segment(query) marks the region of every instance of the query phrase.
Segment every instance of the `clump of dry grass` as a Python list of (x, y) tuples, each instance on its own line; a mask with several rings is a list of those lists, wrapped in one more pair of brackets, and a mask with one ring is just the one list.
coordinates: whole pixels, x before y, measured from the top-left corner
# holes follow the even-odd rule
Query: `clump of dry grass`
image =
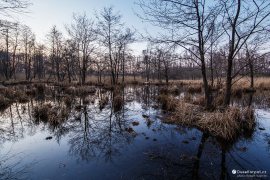
[(180, 93), (180, 89), (175, 85), (171, 86), (165, 86), (161, 88), (160, 88), (159, 92), (161, 93), (159, 94), (169, 94), (178, 95)]
[(196, 80), (175, 80), (171, 82), (174, 84), (178, 84), (182, 86), (193, 85), (197, 86), (201, 86), (203, 82), (202, 79), (198, 79)]
[(236, 138), (240, 135), (246, 131), (250, 131), (254, 129), (256, 122), (255, 124), (255, 119), (254, 110), (251, 108), (243, 108), (241, 109), (237, 107), (229, 107), (223, 112), (218, 111), (205, 113), (203, 115), (198, 122), (197, 126), (209, 132), (213, 135), (219, 137), (223, 139), (231, 140)]
[(187, 92), (190, 93), (201, 93), (202, 92), (202, 88), (201, 84), (197, 85), (198, 84), (191, 84), (193, 85), (189, 85), (187, 88)]
[(205, 97), (201, 95), (197, 96), (196, 95), (195, 100), (194, 98), (192, 104), (198, 105), (202, 106), (205, 105)]
[(102, 98), (99, 100), (99, 108), (100, 110), (104, 109), (107, 104), (108, 104), (109, 100), (110, 99), (106, 96)]
[(187, 93), (185, 93), (183, 99), (185, 102), (190, 103), (193, 101), (193, 96), (191, 94)]
[(29, 96), (36, 96), (37, 92), (36, 88), (32, 86), (27, 86), (26, 91), (25, 89), (25, 94)]
[(63, 100), (64, 102), (67, 107), (71, 107), (73, 100), (70, 96), (66, 96), (66, 98), (65, 96)]
[(217, 95), (213, 100), (213, 105), (214, 107), (218, 107), (222, 105), (223, 105), (224, 101), (224, 97), (223, 93), (219, 93), (221, 94), (217, 94)]
[(161, 87), (159, 91), (160, 94), (168, 94), (168, 88), (166, 87)]
[(36, 84), (34, 85), (36, 88), (36, 93), (40, 95), (44, 94), (45, 92), (45, 88), (46, 90), (45, 84)]
[(248, 131), (249, 130), (254, 129), (256, 124), (255, 119), (256, 119), (254, 109), (253, 109), (250, 107), (245, 107), (247, 108), (243, 108), (242, 111), (242, 119), (241, 124), (242, 122), (243, 129)]
[(162, 94), (158, 96), (158, 100), (161, 104), (163, 110), (172, 111), (174, 111), (177, 103), (177, 100), (169, 95)]
[(199, 114), (202, 110), (203, 109), (199, 106), (184, 102), (185, 101), (179, 100), (175, 106), (175, 110), (172, 115), (167, 118), (166, 118), (165, 122), (168, 123), (175, 123), (185, 125), (192, 125), (196, 122), (199, 117)]
[(34, 116), (37, 123), (41, 122), (48, 123), (51, 125), (56, 126), (64, 122), (66, 118), (68, 115), (68, 111), (66, 107), (62, 106), (56, 106), (49, 103), (48, 104), (44, 104), (40, 106), (35, 106), (33, 110), (33, 116)]
[(47, 122), (49, 118), (49, 111), (52, 107), (52, 105), (50, 104), (45, 104), (41, 106), (35, 106), (33, 110), (33, 115), (37, 122), (41, 121), (43, 122)]
[(71, 86), (72, 87), (68, 87), (64, 89), (64, 92), (69, 95), (81, 96), (85, 96), (91, 94), (95, 94), (96, 90), (97, 89), (91, 86), (81, 86), (77, 87)]
[(29, 101), (29, 97), (22, 89), (14, 88), (8, 87), (10, 88), (1, 88), (0, 91), (0, 106), (2, 106), (4, 110), (7, 106), (8, 106), (15, 102), (24, 103), (28, 102)]
[(121, 110), (123, 106), (124, 103), (123, 99), (121, 95), (116, 95), (113, 100), (113, 108), (115, 112)]
[(4, 110), (5, 109), (12, 104), (12, 101), (9, 99), (0, 94), (0, 110)]
[(243, 89), (241, 88), (237, 88), (233, 87), (232, 90), (232, 96), (239, 98), (242, 98), (243, 93)]
[(172, 115), (167, 118), (164, 122), (171, 123), (175, 123), (188, 126), (195, 127), (205, 132), (209, 133), (213, 136), (221, 138), (227, 140), (231, 140), (235, 139), (241, 135), (246, 131), (250, 131), (254, 129), (255, 121), (254, 110), (250, 108), (246, 108), (230, 107), (224, 111), (220, 110), (216, 110), (212, 112), (205, 111), (201, 106), (188, 103), (184, 101), (180, 100), (175, 105), (175, 109)]
[(241, 113), (239, 108), (231, 107), (224, 112), (217, 111), (213, 112), (209, 112), (203, 113), (196, 124), (196, 126), (203, 130), (208, 132), (214, 136), (219, 137), (226, 139), (232, 139), (236, 136), (239, 131), (241, 127), (240, 125), (241, 121)]
[(64, 92), (69, 95), (74, 95), (76, 90), (77, 89), (73, 86), (71, 86), (66, 88), (65, 87)]

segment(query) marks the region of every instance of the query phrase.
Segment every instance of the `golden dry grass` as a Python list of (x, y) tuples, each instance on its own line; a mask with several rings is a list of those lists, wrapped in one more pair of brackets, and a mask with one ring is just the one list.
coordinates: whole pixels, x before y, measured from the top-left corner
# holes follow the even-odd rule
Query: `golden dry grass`
[(65, 93), (69, 95), (83, 96), (91, 94), (94, 94), (96, 92), (96, 88), (91, 86), (72, 86), (64, 88)]
[(232, 139), (236, 136), (239, 131), (241, 127), (240, 125), (241, 115), (240, 109), (235, 107), (230, 107), (224, 112), (217, 111), (215, 112), (208, 112), (202, 113), (202, 115), (198, 121), (196, 125), (197, 126), (202, 129), (206, 131), (211, 133), (214, 136), (221, 137), (225, 139)]
[(158, 96), (158, 100), (161, 104), (163, 110), (170, 111), (174, 111), (177, 103), (178, 101), (176, 99), (169, 95), (163, 94), (162, 94)]
[[(250, 81), (249, 77), (244, 77), (234, 83), (232, 87), (232, 93), (233, 95), (237, 95), (241, 93), (240, 90), (245, 92), (246, 90), (249, 91), (250, 89)], [(188, 90), (190, 87), (190, 90), (192, 93), (193, 89), (198, 89), (203, 86), (203, 81), (200, 79), (196, 80), (171, 80), (170, 83), (188, 87)], [(270, 90), (270, 77), (255, 77), (254, 80), (254, 86), (255, 90)], [(225, 80), (224, 78), (222, 81), (223, 85), (222, 88), (224, 88)], [(218, 86), (215, 81), (214, 87), (216, 87)]]
[(180, 100), (174, 104), (174, 109), (173, 114), (166, 118), (165, 123), (174, 123), (188, 126), (197, 128), (203, 131), (211, 134), (212, 136), (221, 138), (227, 140), (231, 140), (235, 139), (241, 135), (245, 131), (249, 131), (253, 129), (255, 125), (255, 119), (254, 110), (250, 108), (229, 107), (225, 110), (216, 110), (212, 112), (205, 111), (201, 106), (188, 103), (182, 100)]

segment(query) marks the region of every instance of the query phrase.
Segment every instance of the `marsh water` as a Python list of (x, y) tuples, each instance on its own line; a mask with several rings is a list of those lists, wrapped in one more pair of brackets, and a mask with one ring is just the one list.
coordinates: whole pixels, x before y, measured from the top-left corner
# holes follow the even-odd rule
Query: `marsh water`
[[(256, 126), (253, 132), (249, 132), (246, 136), (240, 137), (235, 142), (223, 142), (197, 129), (163, 123), (162, 120), (168, 115), (160, 107), (156, 99), (159, 94), (159, 88), (155, 86), (137, 86), (132, 87), (126, 87), (121, 95), (125, 101), (121, 109), (115, 109), (112, 100), (114, 94), (110, 91), (97, 88), (96, 92), (83, 97), (75, 97), (68, 109), (68, 114), (64, 121), (56, 125), (36, 120), (33, 114), (34, 107), (40, 107), (47, 102), (60, 107), (64, 104), (61, 92), (52, 87), (52, 91), (58, 91), (55, 96), (36, 97), (25, 103), (15, 103), (0, 113), (0, 179), (73, 179), (193, 179), (236, 179), (238, 174), (233, 174), (232, 170), (266, 171), (265, 175), (257, 178), (270, 178), (270, 113), (269, 104), (266, 99), (270, 96), (268, 92), (255, 94), (252, 99), (252, 104), (255, 108), (256, 118)], [(251, 98), (248, 94), (240, 99), (236, 99), (232, 102), (241, 105), (249, 103)], [(109, 101), (100, 108), (100, 101), (106, 97)]]

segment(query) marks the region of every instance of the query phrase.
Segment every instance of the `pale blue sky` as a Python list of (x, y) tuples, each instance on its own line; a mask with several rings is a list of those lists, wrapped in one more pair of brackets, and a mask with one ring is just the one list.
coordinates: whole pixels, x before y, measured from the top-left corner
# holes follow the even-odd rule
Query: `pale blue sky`
[[(30, 0), (33, 4), (29, 9), (30, 13), (25, 15), (21, 15), (17, 18), (21, 23), (25, 24), (31, 27), (33, 31), (36, 35), (39, 42), (44, 42), (47, 34), (52, 26), (55, 25), (62, 31), (64, 31), (64, 24), (68, 24), (71, 22), (73, 13), (82, 13), (86, 12), (89, 17), (95, 18), (94, 14), (103, 8), (103, 7), (113, 5), (115, 10), (120, 12), (123, 17), (123, 21), (127, 26), (135, 28), (140, 32), (144, 32), (146, 28), (149, 29), (149, 24), (144, 23), (134, 14), (134, 10), (138, 7), (134, 4), (135, 0)], [(135, 44), (137, 51), (146, 48), (141, 44)], [(144, 47), (137, 47), (142, 46)]]

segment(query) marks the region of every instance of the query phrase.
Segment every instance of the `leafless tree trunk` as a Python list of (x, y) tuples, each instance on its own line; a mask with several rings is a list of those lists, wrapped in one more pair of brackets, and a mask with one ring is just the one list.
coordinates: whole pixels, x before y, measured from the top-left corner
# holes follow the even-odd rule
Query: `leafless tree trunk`
[(222, 22), (226, 37), (226, 39), (229, 39), (229, 49), (227, 59), (227, 66), (226, 85), (224, 101), (224, 107), (229, 106), (231, 97), (231, 91), (233, 78), (237, 76), (232, 74), (233, 72), (233, 66), (235, 58), (239, 52), (248, 41), (259, 33), (263, 33), (269, 26), (270, 14), (270, 2), (265, 0), (251, 1), (245, 1), (241, 0), (233, 1), (220, 0), (220, 4), (222, 5), (223, 13), (223, 22)]
[[(152, 42), (171, 44), (182, 48), (190, 53), (195, 57), (194, 61), (200, 66), (201, 70), (203, 81), (204, 92), (206, 101), (205, 107), (209, 110), (212, 106), (212, 97), (207, 78), (206, 65), (205, 55), (209, 48), (209, 43), (211, 35), (215, 28), (213, 28), (219, 12), (219, 9), (214, 2), (210, 5), (205, 2), (206, 1), (196, 0), (192, 1), (188, 0), (173, 1), (167, 0), (140, 0), (138, 4), (143, 10), (144, 14), (141, 18), (152, 23), (152, 24), (160, 27), (168, 31), (169, 36), (165, 34), (158, 38), (149, 38)], [(195, 59), (200, 61), (199, 63), (195, 61)]]

